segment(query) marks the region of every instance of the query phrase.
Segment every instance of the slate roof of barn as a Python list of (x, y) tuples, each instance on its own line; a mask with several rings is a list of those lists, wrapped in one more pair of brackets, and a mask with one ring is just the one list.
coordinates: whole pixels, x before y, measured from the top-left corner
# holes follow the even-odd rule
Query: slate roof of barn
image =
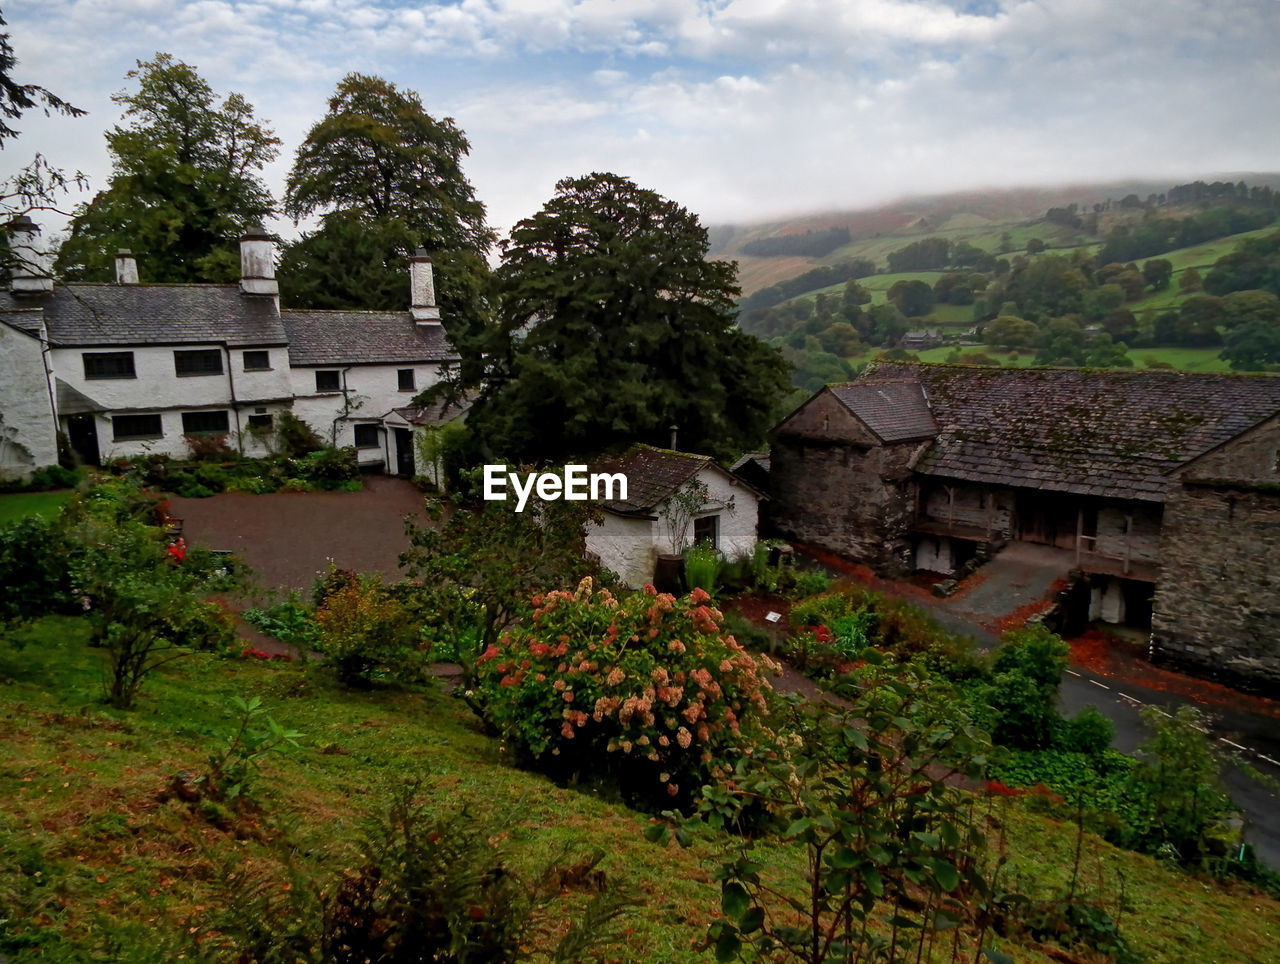
[(51, 293), (19, 296), (0, 291), (0, 313), (42, 308), (50, 342), (56, 347), (99, 347), (224, 342), (232, 346), (283, 345), (287, 337), (272, 297), (242, 295), (238, 285), (184, 284), (126, 285), (99, 283), (55, 284)]
[[(975, 482), (1141, 501), (1163, 501), (1171, 485), (1167, 472), (1237, 435), (1280, 410), (1280, 377), (1153, 371), (1099, 371), (1083, 369), (1009, 369), (880, 362), (866, 371), (869, 386), (886, 379), (914, 381), (920, 388), (938, 427), (936, 438), (915, 456), (912, 467), (920, 474)], [(919, 417), (911, 399), (911, 418)]]
[(888, 378), (868, 377), (853, 383), (828, 386), (831, 393), (883, 441), (892, 442), (933, 437), (938, 429), (918, 380), (914, 378)]
[(289, 346), (291, 365), (308, 366), (437, 362), (457, 359), (458, 355), (449, 343), (440, 324), (419, 325), (408, 312), (377, 311), (282, 310), (281, 315)]

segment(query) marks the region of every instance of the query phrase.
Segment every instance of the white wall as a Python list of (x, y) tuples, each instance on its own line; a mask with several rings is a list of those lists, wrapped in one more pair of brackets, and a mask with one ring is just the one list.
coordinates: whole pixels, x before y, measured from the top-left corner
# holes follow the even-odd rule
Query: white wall
[[(294, 414), (308, 424), (325, 440), (339, 446), (354, 444), (353, 425), (355, 421), (380, 419), (394, 408), (408, 407), (415, 395), (439, 382), (439, 362), (342, 366), (299, 366), (291, 370), (291, 385), (295, 397)], [(316, 393), (315, 372), (338, 370), (340, 385), (345, 385), (349, 409), (344, 404), (344, 392)], [(411, 392), (398, 389), (398, 370), (411, 367), (415, 373), (415, 387)], [(335, 419), (345, 418), (336, 425)]]
[[(707, 486), (709, 503), (699, 516), (719, 515), (719, 548), (724, 557), (731, 560), (750, 553), (757, 539), (758, 525), (758, 499), (755, 493), (742, 484), (735, 484), (717, 469), (703, 468), (696, 477)], [(673, 548), (666, 520), (660, 517), (655, 524), (654, 537), (659, 553), (671, 553)], [(674, 548), (678, 552), (692, 544), (694, 528), (691, 524), (682, 545)], [(733, 508), (728, 509), (731, 499)]]
[[(259, 399), (276, 399), (290, 395), (287, 350), (283, 347), (268, 349), (272, 367), (270, 371), (246, 372), (243, 366), (243, 349), (230, 349), (230, 377), (225, 349), (215, 343), (176, 346), (117, 348), (107, 346), (92, 349), (62, 348), (53, 350), (53, 365), (56, 375), (66, 383), (110, 410), (118, 409), (140, 411), (167, 409), (195, 409), (231, 405), (233, 378), (236, 398), (243, 403)], [(126, 350), (133, 355), (136, 378), (85, 379), (82, 355)], [(175, 369), (175, 350), (218, 350), (222, 356), (222, 374), (178, 376)]]
[(0, 477), (24, 476), (35, 468), (51, 465), (57, 462), (56, 434), (40, 340), (0, 322)]
[[(638, 587), (652, 581), (658, 555), (671, 553), (672, 545), (666, 522), (659, 511), (657, 520), (628, 518), (605, 513), (603, 523), (589, 527), (586, 540), (587, 550), (599, 556), (603, 566), (616, 572), (627, 586)], [(697, 477), (708, 486), (709, 504), (698, 516), (719, 515), (719, 548), (724, 557), (731, 560), (750, 554), (757, 540), (758, 528), (758, 497), (742, 484), (736, 484), (716, 470), (704, 469)], [(694, 540), (692, 523), (681, 548), (687, 547)], [(732, 497), (733, 511), (726, 508)]]
[(654, 537), (656, 522), (646, 519), (627, 518), (605, 513), (601, 524), (590, 525), (586, 538), (586, 550), (598, 556), (602, 566), (615, 572), (628, 587), (637, 588), (653, 580), (658, 550)]

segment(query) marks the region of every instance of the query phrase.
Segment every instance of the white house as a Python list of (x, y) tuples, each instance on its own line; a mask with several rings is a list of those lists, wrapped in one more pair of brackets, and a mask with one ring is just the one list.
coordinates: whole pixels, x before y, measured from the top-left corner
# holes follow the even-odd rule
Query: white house
[[(603, 521), (588, 528), (586, 550), (598, 557), (603, 566), (617, 573), (624, 583), (635, 588), (653, 580), (659, 554), (677, 554), (694, 543), (708, 542), (730, 560), (750, 554), (757, 539), (760, 492), (706, 456), (640, 445), (595, 470), (627, 476), (627, 498), (602, 501)], [(673, 531), (672, 499), (695, 481), (706, 487), (706, 501), (696, 507), (685, 531)]]
[(261, 455), (278, 413), (288, 409), (331, 444), (355, 446), (364, 467), (414, 474), (412, 433), (394, 413), (441, 377), (441, 367), (457, 360), (440, 323), (429, 258), (422, 251), (409, 261), (410, 310), (369, 312), (281, 310), (274, 270), (274, 243), (259, 229), (241, 238), (241, 280), (235, 284), (139, 284), (135, 259), (125, 250), (116, 258), (117, 283), (55, 283), (38, 243), (39, 228), (23, 216), (10, 224), (10, 243), (18, 258), (10, 291), (0, 297), (0, 471), (18, 475), (57, 460), (56, 433), (64, 431), (76, 456), (89, 464), (150, 453), (186, 456), (189, 436), (220, 436), (244, 455)]

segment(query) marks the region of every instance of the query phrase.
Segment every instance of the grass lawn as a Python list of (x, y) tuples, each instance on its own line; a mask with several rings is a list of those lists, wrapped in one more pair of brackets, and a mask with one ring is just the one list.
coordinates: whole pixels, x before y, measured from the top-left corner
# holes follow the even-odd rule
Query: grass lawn
[(30, 515), (38, 515), (50, 518), (56, 515), (73, 493), (72, 489), (46, 492), (13, 494), (0, 496), (0, 526)]
[[(693, 949), (721, 905), (710, 871), (728, 838), (698, 840), (690, 850), (650, 844), (641, 837), (648, 819), (591, 790), (567, 788), (510, 766), (501, 744), (484, 734), (464, 705), (429, 687), (380, 687), (364, 693), (339, 689), (316, 667), (196, 655), (170, 664), (145, 683), (138, 708), (126, 714), (99, 704), (102, 652), (85, 647), (86, 629), (79, 620), (51, 617), (26, 632), (23, 647), (0, 646), (0, 853), (0, 951), (11, 961), (174, 961), (190, 934), (217, 943), (210, 933), (226, 910), (250, 911), (252, 894), (279, 900), (292, 888), (330, 886), (359, 862), (365, 819), (384, 811), (398, 783), (419, 780), (418, 798), (442, 811), (465, 805), (504, 818), (499, 837), (518, 873), (568, 861), (598, 849), (607, 880), (630, 887), (642, 901), (621, 924), (627, 931), (597, 959), (624, 962), (679, 962), (711, 959)], [(1080, 864), (1084, 890), (1122, 917), (1121, 931), (1147, 962), (1274, 961), (1280, 946), (1280, 903), (1240, 886), (1225, 888), (1085, 836)], [(268, 758), (248, 809), (179, 800), (165, 791), (179, 771), (201, 772), (218, 736), (231, 727), (226, 711), (232, 695), (259, 696), (274, 719), (305, 734), (302, 747)], [(995, 799), (1008, 861), (1001, 879), (1040, 899), (1062, 892), (1070, 876), (1076, 837), (1071, 822), (1033, 814), (1022, 800)], [(802, 890), (803, 865), (795, 848), (774, 844), (762, 854), (773, 883)], [(996, 944), (1019, 961), (1063, 960), (1062, 953), (1023, 936), (996, 939)], [(541, 948), (566, 917), (561, 907), (533, 943)], [(570, 884), (561, 900), (579, 906), (587, 896)], [(977, 951), (968, 936), (960, 944), (966, 961)], [(934, 960), (951, 960), (949, 944)]]

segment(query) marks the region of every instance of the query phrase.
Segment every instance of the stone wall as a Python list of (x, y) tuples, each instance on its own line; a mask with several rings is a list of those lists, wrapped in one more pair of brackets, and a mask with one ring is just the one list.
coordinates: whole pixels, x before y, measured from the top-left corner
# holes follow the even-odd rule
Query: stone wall
[(1183, 484), (1166, 505), (1161, 551), (1164, 570), (1155, 595), (1153, 619), (1153, 656), (1259, 690), (1280, 684), (1280, 421), (1278, 415), (1188, 465), (1181, 474)]
[(827, 441), (781, 436), (774, 440), (771, 457), (771, 483), (775, 498), (772, 517), (775, 526), (787, 537), (813, 544), (868, 565), (884, 573), (897, 575), (910, 571), (912, 560), (908, 532), (913, 510), (912, 484), (907, 464), (916, 444), (864, 447)]

